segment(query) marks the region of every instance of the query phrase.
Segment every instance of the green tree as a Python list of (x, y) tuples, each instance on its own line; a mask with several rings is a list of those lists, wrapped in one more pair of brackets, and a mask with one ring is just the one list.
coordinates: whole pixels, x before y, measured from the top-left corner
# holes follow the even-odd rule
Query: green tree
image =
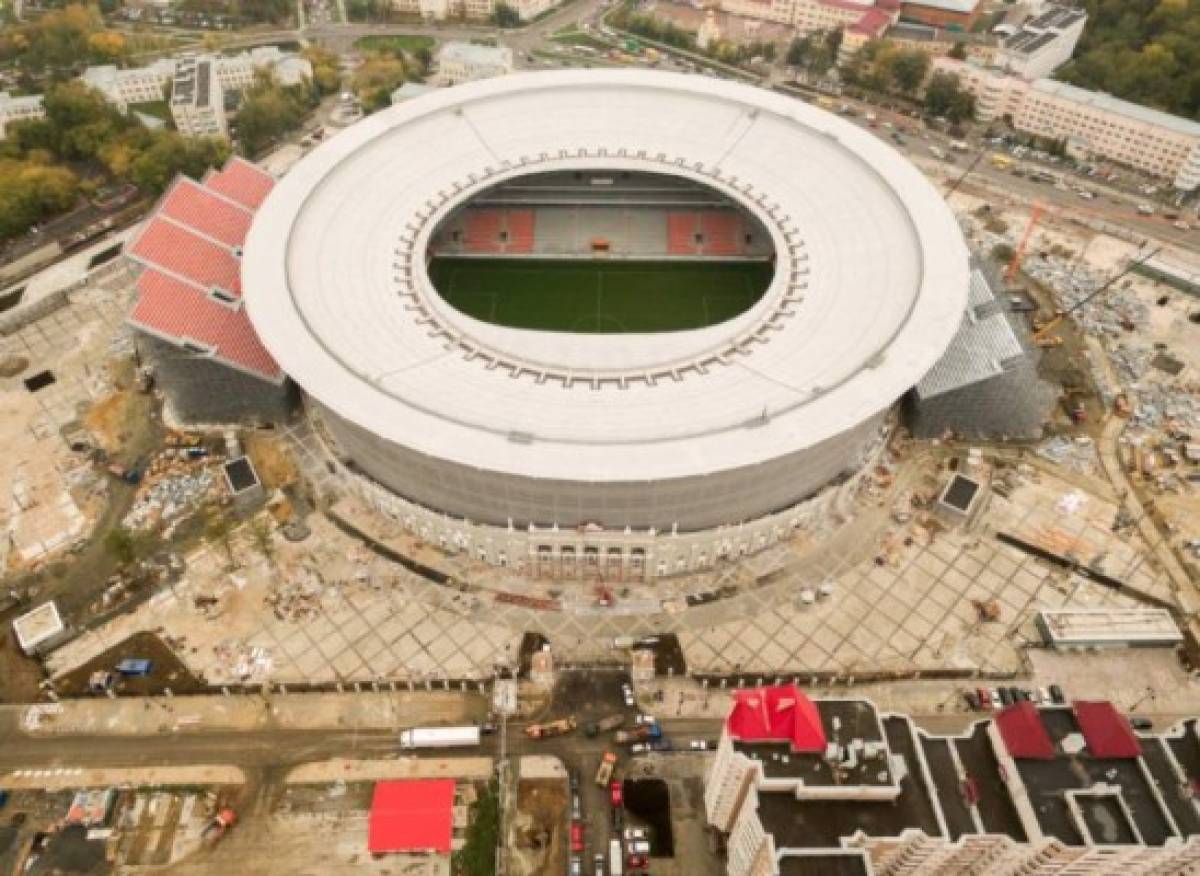
[(0, 160), (0, 236), (7, 237), (24, 233), (34, 224), (71, 208), (78, 198), (78, 179), (69, 169), (45, 164), (42, 155), (36, 155), (29, 161)]
[(246, 92), (235, 119), (238, 136), (246, 153), (252, 155), (296, 128), (302, 123), (311, 105), (309, 97), (301, 86), (284, 87), (268, 75), (261, 76)]
[(502, 2), (496, 4), (493, 15), (493, 19), (496, 25), (503, 28), (515, 28), (521, 25), (520, 15), (516, 8)]
[(364, 111), (370, 113), (389, 105), (391, 93), (409, 78), (409, 67), (402, 58), (386, 53), (371, 53), (355, 71), (351, 81), (351, 87), (363, 106)]
[(135, 560), (137, 551), (134, 537), (130, 531), (123, 527), (117, 527), (106, 534), (104, 541), (105, 551), (122, 566), (127, 566)]
[(921, 84), (924, 80), (930, 65), (930, 56), (924, 51), (917, 49), (904, 49), (895, 53), (890, 70), (891, 80), (897, 90), (901, 93), (907, 95), (915, 95)]
[(925, 106), (929, 113), (937, 117), (943, 117), (956, 124), (972, 117), (974, 112), (975, 97), (962, 88), (958, 75), (938, 71), (931, 76), (926, 87), (924, 100)]
[(340, 75), (338, 67), (338, 59), (335, 53), (317, 46), (311, 46), (305, 50), (303, 54), (313, 67), (313, 83), (320, 94), (325, 95), (337, 92), (340, 86)]
[(965, 42), (961, 41), (956, 41), (948, 52), (948, 56), (954, 59), (961, 60), (965, 60), (967, 56), (967, 50)]

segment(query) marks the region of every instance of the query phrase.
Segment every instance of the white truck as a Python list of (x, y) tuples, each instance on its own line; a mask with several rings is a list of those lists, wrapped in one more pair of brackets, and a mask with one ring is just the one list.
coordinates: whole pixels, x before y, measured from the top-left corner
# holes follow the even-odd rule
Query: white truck
[(399, 738), (400, 749), (408, 750), (426, 748), (441, 748), (479, 746), (481, 734), (480, 727), (473, 725), (461, 726), (422, 728), (412, 728), (401, 732)]
[(609, 845), (609, 876), (622, 876), (624, 862), (622, 844), (619, 839), (611, 839)]

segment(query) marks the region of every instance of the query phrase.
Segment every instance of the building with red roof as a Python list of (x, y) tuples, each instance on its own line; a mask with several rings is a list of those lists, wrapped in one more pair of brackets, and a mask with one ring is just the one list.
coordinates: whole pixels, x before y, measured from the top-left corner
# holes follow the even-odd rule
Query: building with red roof
[(1015, 759), (1040, 760), (1051, 760), (1055, 755), (1055, 749), (1037, 708), (1032, 702), (1025, 700), (1007, 707), (997, 714), (995, 723), (1009, 755)]
[(421, 780), (385, 781), (376, 783), (368, 821), (368, 850), (373, 854), (400, 853), (427, 853), (448, 854), (451, 849), (453, 826), (453, 809), (456, 782), (452, 779), (427, 779)]
[(243, 158), (233, 158), (220, 170), (211, 172), (198, 182), (182, 175), (174, 181), (126, 248), (126, 256), (141, 269), (136, 283), (137, 297), (127, 322), (140, 332), (139, 348), (151, 364), (177, 418), (186, 422), (276, 421), (287, 417), (294, 404), (294, 390), (278, 364), (262, 344), (247, 315), (242, 298), (241, 249), (255, 213), (275, 182), (271, 176)]
[(1093, 757), (1103, 759), (1131, 759), (1141, 756), (1141, 745), (1127, 719), (1109, 701), (1074, 701), (1071, 706), (1088, 750)]
[(735, 691), (733, 705), (726, 722), (726, 728), (732, 738), (744, 742), (787, 742), (794, 752), (823, 752), (826, 746), (826, 736), (817, 707), (795, 684)]

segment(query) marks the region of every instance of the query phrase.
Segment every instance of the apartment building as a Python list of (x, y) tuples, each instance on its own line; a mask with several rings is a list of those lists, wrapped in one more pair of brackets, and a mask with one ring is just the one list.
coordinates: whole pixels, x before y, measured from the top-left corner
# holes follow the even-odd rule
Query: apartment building
[(0, 91), (0, 141), (6, 137), (7, 126), (11, 123), (28, 119), (44, 118), (45, 114), (42, 95), (14, 96), (5, 91)]
[(949, 58), (935, 58), (933, 69), (956, 74), (977, 99), (976, 113), (981, 122), (1008, 117), (1018, 131), (1056, 140), (1065, 139), (1072, 154), (1113, 161), (1170, 180), (1181, 191), (1191, 191), (1200, 186), (1200, 123), (1131, 103), (1100, 92), (1090, 91), (1050, 79), (1029, 81), (994, 70), (986, 70)]
[(189, 137), (211, 136), (228, 137), (228, 130), (224, 108), (224, 92), (211, 59), (188, 57), (179, 60), (173, 82), (170, 110), (177, 129), (182, 135)]
[(759, 20), (790, 25), (802, 32), (810, 32), (854, 28), (877, 39), (895, 21), (899, 10), (899, 0), (778, 0), (721, 0), (720, 7), (723, 12)]
[(980, 0), (904, 0), (901, 6), (900, 18), (905, 21), (920, 23), (940, 28), (953, 28), (965, 31), (970, 31), (978, 16), (980, 8)]
[(1082, 10), (1059, 6), (1052, 6), (1043, 12), (1026, 20), (1017, 32), (1003, 40), (996, 54), (995, 63), (1000, 69), (1027, 80), (1033, 80), (1050, 76), (1053, 71), (1070, 59), (1081, 36), (1087, 19), (1087, 14)]
[[(495, 11), (497, 0), (392, 0), (392, 8), (397, 12), (419, 16), (427, 20), (444, 20), (451, 17), (464, 17), (470, 19), (485, 19), (491, 17)], [(530, 20), (557, 6), (557, 0), (507, 0), (507, 4), (515, 10), (522, 21)]]
[(445, 44), (436, 54), (437, 78), (441, 84), (450, 85), (507, 74), (513, 71), (513, 57), (511, 49), (504, 47), (485, 46), (453, 41)]
[[(81, 81), (103, 94), (108, 101), (124, 112), (128, 112), (129, 106), (164, 100), (167, 86), (176, 75), (179, 59), (165, 58), (143, 67), (124, 69), (111, 65), (89, 66), (80, 77)], [(312, 66), (307, 60), (291, 53), (285, 53), (275, 46), (266, 46), (229, 56), (209, 56), (218, 81), (225, 91), (242, 91), (250, 85), (258, 73), (268, 71), (284, 86), (297, 85), (312, 77)]]
[(794, 684), (737, 691), (704, 789), (708, 823), (726, 836), (729, 876), (787, 876), (817, 873), (853, 873), (865, 876), (937, 876), (1021, 874), (1052, 876), (1123, 873), (1158, 874), (1193, 872), (1200, 864), (1200, 734), (1194, 720), (1163, 736), (1135, 735), (1126, 717), (1106, 701), (1039, 707), (1026, 700), (1003, 709), (955, 737), (920, 730), (906, 715), (881, 715), (869, 700), (810, 700)]
[(121, 69), (113, 65), (88, 66), (80, 78), (83, 83), (98, 91), (124, 114), (131, 105), (156, 102), (164, 99), (166, 86), (175, 74), (176, 60), (168, 58), (159, 60), (145, 67)]

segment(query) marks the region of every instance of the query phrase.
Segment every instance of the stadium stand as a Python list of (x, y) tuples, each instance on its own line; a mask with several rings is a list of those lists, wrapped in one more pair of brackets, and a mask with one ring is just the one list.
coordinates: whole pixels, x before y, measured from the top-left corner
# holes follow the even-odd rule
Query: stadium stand
[(465, 214), (463, 241), (464, 251), (470, 253), (502, 253), (500, 236), (503, 216), (502, 211), (491, 209), (469, 209)]
[(693, 211), (682, 212), (678, 211), (672, 211), (667, 214), (668, 232), (667, 252), (672, 255), (694, 255), (700, 252), (697, 239), (698, 229), (697, 214)]
[(534, 252), (535, 228), (535, 215), (533, 210), (506, 210), (505, 215), (505, 221), (507, 232), (507, 240), (503, 250), (507, 253), (530, 253)]
[(703, 255), (720, 256), (729, 256), (742, 255), (744, 251), (742, 243), (743, 232), (739, 217), (731, 211), (720, 211), (710, 210), (699, 213), (700, 231), (702, 236), (701, 251)]

